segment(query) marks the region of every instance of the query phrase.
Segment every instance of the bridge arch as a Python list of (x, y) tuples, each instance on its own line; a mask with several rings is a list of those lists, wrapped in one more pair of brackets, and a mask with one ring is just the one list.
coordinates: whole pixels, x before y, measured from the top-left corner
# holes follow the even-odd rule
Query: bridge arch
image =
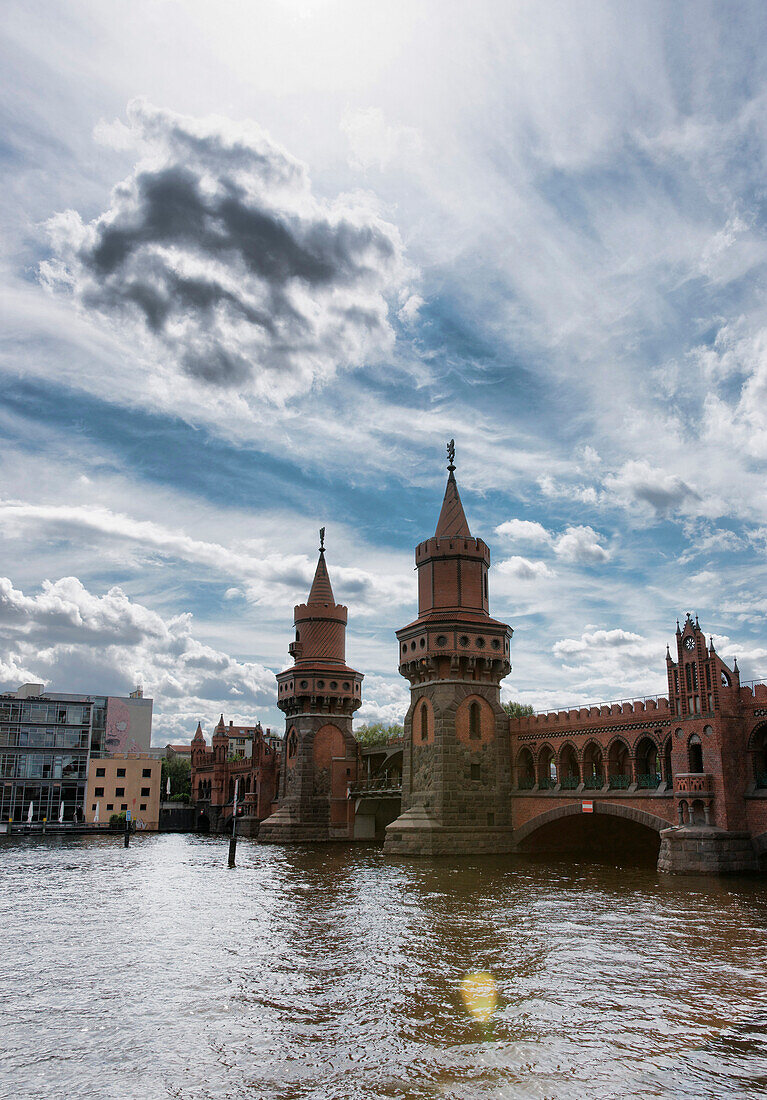
[[(514, 831), (515, 851), (522, 852), (557, 850), (582, 850), (590, 855), (604, 848), (609, 848), (618, 855), (625, 846), (626, 853), (638, 851), (656, 859), (660, 843), (660, 831), (671, 827), (672, 822), (651, 813), (631, 807), (599, 801), (594, 803), (594, 814), (583, 814), (581, 801), (553, 808), (535, 816)], [(594, 844), (595, 837), (603, 843)]]

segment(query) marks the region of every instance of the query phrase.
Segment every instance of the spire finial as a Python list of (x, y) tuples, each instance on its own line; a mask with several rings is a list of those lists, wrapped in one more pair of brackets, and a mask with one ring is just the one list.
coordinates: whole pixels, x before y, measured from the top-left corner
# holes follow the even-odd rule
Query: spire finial
[(325, 527), (322, 527), (319, 532), (320, 538), (320, 542), (319, 553), (324, 555), (325, 549), (324, 543), (325, 537)]
[(452, 473), (455, 468), (454, 462), (455, 460), (455, 442), (452, 438), (447, 444), (447, 450), (448, 464), (447, 469)]

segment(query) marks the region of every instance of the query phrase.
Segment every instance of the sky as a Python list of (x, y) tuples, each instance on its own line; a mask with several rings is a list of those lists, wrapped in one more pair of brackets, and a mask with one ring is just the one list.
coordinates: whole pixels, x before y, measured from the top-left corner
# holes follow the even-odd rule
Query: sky
[(455, 437), (457, 476), (470, 529), (491, 547), (490, 612), (513, 627), (512, 668), (501, 694), (541, 710), (665, 692), (665, 649), (688, 610), (745, 679), (767, 676), (767, 494), (767, 23), (763, 4), (389, 0), (182, 0), (5, 0), (0, 13), (0, 372), (0, 691), (38, 680), (54, 690), (125, 695), (139, 684), (154, 701), (154, 743), (190, 740), (199, 719), (209, 737), (218, 717), (282, 729), (274, 673), (289, 665), (293, 605), (306, 599), (323, 525), (335, 598), (348, 606), (347, 660), (365, 674), (360, 722), (401, 722), (409, 702), (393, 632), (416, 616), (414, 545), (433, 533), (445, 486), (445, 442)]

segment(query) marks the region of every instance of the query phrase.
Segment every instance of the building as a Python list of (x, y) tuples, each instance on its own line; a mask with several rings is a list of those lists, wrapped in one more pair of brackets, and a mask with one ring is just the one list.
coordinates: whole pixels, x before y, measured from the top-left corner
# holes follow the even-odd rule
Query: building
[(0, 822), (26, 822), (31, 804), (33, 822), (84, 819), (89, 760), (108, 756), (113, 752), (138, 752), (148, 750), (151, 740), (152, 700), (144, 698), (140, 689), (127, 698), (47, 692), (42, 684), (25, 684), (15, 692), (0, 694)]
[(156, 830), (159, 823), (162, 762), (147, 753), (118, 753), (107, 757), (92, 757), (89, 763), (85, 807), (85, 816), (88, 823), (108, 823), (110, 816), (130, 811), (133, 820), (139, 829)]
[(287, 717), (277, 811), (263, 822), (258, 833), (259, 841), (268, 843), (344, 840), (353, 838), (353, 808), (348, 789), (356, 782), (358, 766), (357, 744), (352, 733), (352, 715), (360, 707), (363, 675), (348, 666), (344, 655), (348, 609), (335, 601), (325, 559), (324, 528), (320, 532), (319, 558), (307, 603), (294, 607), (295, 637), (289, 648), (294, 664), (277, 675), (277, 704)]
[[(200, 722), (191, 743), (191, 792), (196, 815), (195, 823), (197, 830), (223, 832), (231, 829), (234, 805), (235, 785), (238, 793), (238, 830), (244, 835), (256, 835), (261, 821), (269, 817), (275, 808), (281, 762), (281, 741), (273, 737), (269, 729), (264, 733), (259, 723), (253, 727), (235, 727), (231, 721), (227, 728), (222, 714), (215, 728), (210, 747), (206, 744)], [(240, 751), (237, 745), (240, 740), (247, 742), (248, 752)]]
[(386, 824), (385, 851), (391, 855), (478, 854), (585, 847), (591, 852), (605, 840), (618, 854), (637, 844), (655, 851), (660, 870), (713, 873), (751, 871), (767, 858), (767, 684), (742, 684), (736, 662), (729, 668), (690, 613), (676, 630), (675, 656), (666, 651), (667, 696), (600, 704), (512, 718), (500, 704), (500, 683), (510, 670), (511, 627), (491, 617), (489, 594), (490, 553), (486, 544), (471, 534), (458, 489), (451, 441), (446, 491), (434, 535), (415, 547), (419, 613), (397, 633), (400, 672), (411, 686), (402, 744), (368, 752), (364, 773), (351, 722), (361, 702), (362, 674), (347, 666), (345, 654), (346, 607), (336, 604), (326, 566), (323, 529), (317, 568), (308, 601), (294, 609), (293, 666), (277, 674), (277, 702), (287, 718), (282, 752), (270, 756), (269, 737), (255, 736), (252, 761), (231, 750), (239, 731), (220, 720), (208, 749), (199, 726), (192, 744), (192, 781), (199, 822), (222, 829), (231, 821), (234, 781), (240, 777), (247, 798), (250, 832), (266, 843), (367, 839)]
[(411, 684), (411, 702), (405, 721), (401, 815), (386, 828), (385, 852), (403, 855), (520, 851), (594, 841), (601, 831), (627, 844), (639, 834), (655, 836), (660, 870), (718, 873), (754, 870), (767, 853), (767, 684), (742, 685), (736, 665), (726, 666), (691, 615), (677, 628), (675, 659), (666, 651), (667, 697), (582, 707), (511, 719), (500, 706), (499, 684), (510, 668), (510, 628), (490, 618), (488, 596), (489, 551), (482, 540), (471, 537), (454, 476), (451, 447), (448, 483), (435, 535), (417, 546), (418, 618), (398, 632), (400, 672)]

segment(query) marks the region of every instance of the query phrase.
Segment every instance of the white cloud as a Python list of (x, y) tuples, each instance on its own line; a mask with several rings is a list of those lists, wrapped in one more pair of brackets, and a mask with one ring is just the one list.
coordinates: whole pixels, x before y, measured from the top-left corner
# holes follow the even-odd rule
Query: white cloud
[(553, 549), (557, 556), (566, 561), (582, 564), (600, 564), (608, 561), (611, 555), (609, 550), (598, 541), (603, 537), (589, 526), (573, 526), (568, 528), (553, 541)]
[(501, 524), (494, 529), (496, 535), (511, 541), (524, 541), (536, 543), (551, 543), (552, 535), (547, 531), (543, 525), (536, 521), (512, 519)]
[(553, 577), (555, 572), (542, 561), (534, 561), (518, 556), (513, 556), (496, 564), (495, 569), (498, 574), (515, 578), (521, 580), (535, 580)]
[(374, 167), (383, 170), (404, 157), (421, 154), (423, 142), (418, 131), (412, 127), (387, 123), (383, 110), (376, 107), (353, 109), (347, 110), (341, 122), (341, 128), (349, 142), (349, 163), (353, 168), (367, 170)]

